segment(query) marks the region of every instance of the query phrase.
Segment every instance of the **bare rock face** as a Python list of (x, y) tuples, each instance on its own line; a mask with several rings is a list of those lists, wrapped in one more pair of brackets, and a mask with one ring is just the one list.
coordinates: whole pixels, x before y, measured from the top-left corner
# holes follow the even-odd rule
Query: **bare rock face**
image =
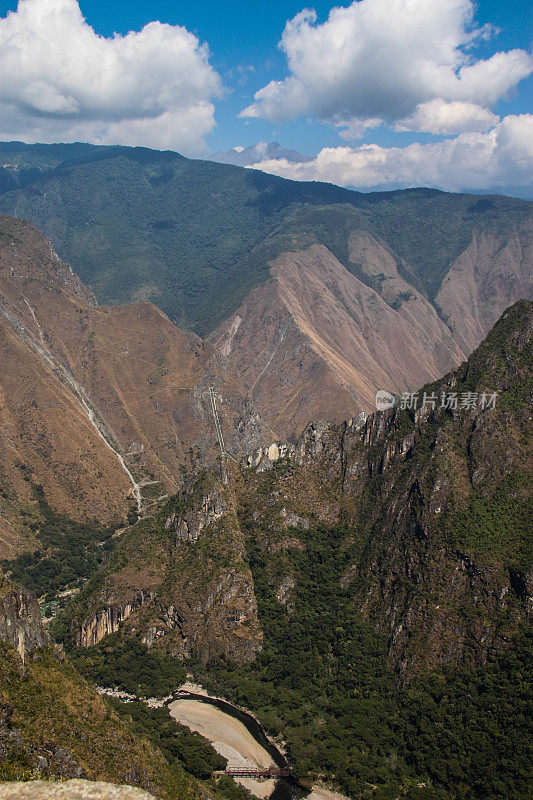
[(0, 575), (0, 639), (14, 646), (19, 654), (23, 663), (28, 654), (37, 649), (48, 645), (49, 641), (42, 625), (39, 605), (34, 595), (24, 588), (14, 586)]
[(227, 506), (223, 494), (216, 489), (203, 496), (200, 505), (181, 515), (174, 513), (169, 516), (165, 522), (165, 530), (170, 530), (175, 532), (177, 542), (197, 542), (203, 528), (221, 518), (227, 510)]
[(155, 594), (151, 592), (146, 592), (141, 591), (130, 600), (131, 601), (111, 603), (99, 611), (93, 616), (84, 621), (77, 636), (77, 645), (84, 647), (89, 647), (96, 644), (106, 636), (115, 633), (119, 628), (121, 624), (127, 620), (134, 611), (138, 609), (146, 602), (154, 598)]
[(237, 371), (259, 411), (281, 439), (297, 437), (312, 419), (325, 418), (340, 422), (353, 415), (374, 410), (376, 390), (411, 391), (457, 367), (476, 348), (506, 307), (521, 298), (533, 298), (533, 247), (532, 224), (530, 218), (510, 232), (498, 233), (475, 229), (470, 244), (449, 264), (435, 299), (422, 292), (411, 266), (381, 238), (363, 230), (352, 231), (347, 235), (346, 254), (343, 264), (324, 244), (314, 244), (304, 249), (283, 253), (271, 263), (271, 282), (252, 291), (239, 309), (223, 323), (213, 337), (222, 358)]
[(48, 240), (28, 222), (0, 216), (0, 350), (2, 354), (2, 372), (0, 376), (0, 557), (11, 557), (30, 545), (20, 531), (19, 504), (33, 501), (30, 480), (41, 485), (49, 505), (71, 516), (82, 513), (106, 521), (124, 517), (141, 493), (143, 510), (152, 511), (157, 497), (179, 490), (183, 465), (194, 469), (215, 462), (219, 449), (208, 388), (215, 388), (218, 412), (227, 450), (237, 456), (263, 444), (273, 436), (251, 403), (238, 378), (213, 347), (194, 334), (181, 331), (152, 303), (140, 302), (121, 307), (97, 308), (92, 293), (58, 257)]
[[(306, 250), (283, 254), (271, 264), (272, 282), (254, 292), (239, 311), (221, 327), (215, 339), (222, 356), (238, 370), (255, 403), (275, 431), (284, 436), (297, 434), (314, 418), (342, 419), (373, 407), (376, 391), (380, 388), (403, 390), (419, 385), (460, 363), (465, 357), (429, 302), (413, 289), (411, 298), (397, 311), (380, 295), (353, 274), (323, 245), (314, 245)], [(393, 259), (383, 246), (373, 243), (384, 269), (392, 269)]]
[(0, 800), (156, 800), (153, 796), (144, 790), (126, 785), (120, 786), (104, 782), (75, 779), (63, 782), (41, 781), (19, 782), (6, 782), (0, 784)]
[(186, 485), (155, 519), (137, 525), (119, 547), (116, 557), (105, 571), (103, 588), (96, 587), (81, 618), (74, 622), (73, 634), (79, 644), (86, 647), (95, 644), (108, 634), (120, 630), (125, 636), (137, 636), (149, 647), (155, 646), (182, 658), (194, 654), (205, 660), (223, 654), (235, 662), (251, 662), (262, 646), (262, 632), (259, 624), (253, 582), (231, 490), (214, 473), (208, 472)]
[(296, 585), (295, 579), (291, 576), (284, 576), (281, 581), (276, 591), (276, 598), (279, 603), (285, 606), (286, 610), (289, 615), (294, 613), (294, 605), (293, 598)]
[(510, 239), (494, 233), (475, 232), (469, 247), (452, 263), (435, 301), (461, 349), (468, 355), (477, 347), (497, 318), (507, 307), (520, 298), (532, 299), (533, 293), (533, 223), (524, 224)]

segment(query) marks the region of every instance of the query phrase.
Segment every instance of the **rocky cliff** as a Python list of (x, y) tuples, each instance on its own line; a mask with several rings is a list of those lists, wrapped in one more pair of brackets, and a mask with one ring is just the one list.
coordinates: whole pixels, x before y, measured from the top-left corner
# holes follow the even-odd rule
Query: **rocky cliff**
[(206, 660), (222, 654), (237, 662), (251, 661), (261, 648), (262, 639), (252, 578), (246, 561), (245, 544), (236, 513), (236, 503), (232, 490), (221, 482), (216, 473), (203, 471), (196, 479), (191, 479), (155, 518), (140, 523), (124, 538), (107, 567), (85, 589), (71, 625), (77, 643), (85, 647), (98, 643), (104, 636), (119, 630), (126, 636), (139, 636), (147, 646), (155, 646), (181, 658), (194, 655)]
[(6, 642), (15, 648), (24, 664), (27, 655), (39, 648), (49, 646), (49, 639), (43, 627), (38, 602), (32, 593), (21, 587), (16, 586), (3, 577), (0, 572), (0, 640)]
[[(354, 549), (354, 559), (343, 578), (343, 586), (353, 585), (355, 601), (364, 615), (387, 637), (390, 661), (404, 678), (438, 664), (466, 662), (485, 663), (492, 653), (507, 644), (531, 612), (533, 579), (528, 521), (531, 514), (531, 484), (527, 476), (531, 449), (531, 359), (532, 305), (522, 301), (506, 312), (483, 344), (460, 369), (417, 393), (418, 409), (395, 408), (335, 426), (326, 423), (310, 425), (297, 444), (264, 448), (251, 456), (240, 483), (245, 508), (255, 508), (248, 523), (261, 531), (264, 551), (281, 552), (304, 546), (297, 532), (317, 524), (341, 525), (348, 531), (339, 546)], [(280, 566), (273, 557), (272, 580), (280, 581)], [(422, 409), (424, 394), (430, 399)]]

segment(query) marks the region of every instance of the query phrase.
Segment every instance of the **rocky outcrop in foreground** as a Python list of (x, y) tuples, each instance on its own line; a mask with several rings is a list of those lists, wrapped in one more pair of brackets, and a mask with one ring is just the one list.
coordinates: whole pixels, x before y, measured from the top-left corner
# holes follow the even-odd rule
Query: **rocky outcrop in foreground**
[(104, 782), (95, 782), (84, 780), (71, 780), (61, 783), (46, 781), (18, 782), (7, 782), (0, 785), (0, 800), (154, 800), (154, 796), (140, 789), (130, 786), (119, 786)]

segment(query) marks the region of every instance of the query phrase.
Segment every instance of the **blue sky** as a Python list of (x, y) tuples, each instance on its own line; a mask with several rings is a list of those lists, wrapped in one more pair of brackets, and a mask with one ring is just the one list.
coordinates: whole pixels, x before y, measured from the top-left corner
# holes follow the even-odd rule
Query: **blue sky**
[[(526, 172), (500, 165), (486, 175), (487, 186), (524, 181), (530, 183), (530, 156), (527, 141), (533, 102), (533, 76), (526, 63), (532, 48), (533, 4), (528, 0), (481, 0), (474, 6), (471, 0), (371, 0), (341, 4), (347, 14), (328, 17), (334, 5), (328, 2), (311, 3), (317, 16), (299, 21), (285, 38), (285, 53), (278, 46), (286, 24), (307, 6), (298, 2), (246, 2), (239, 0), (192, 2), (117, 0), (112, 4), (98, 0), (79, 0), (80, 19), (74, 19), (78, 0), (22, 0), (15, 13), (0, 22), (0, 44), (16, 40), (21, 52), (3, 67), (16, 73), (18, 79), (2, 99), (9, 121), (0, 132), (0, 138), (20, 138), (26, 141), (86, 139), (173, 148), (194, 156), (273, 139), (312, 157), (329, 147), (336, 164), (314, 163), (296, 173), (287, 165), (265, 165), (268, 170), (306, 179), (323, 178), (348, 185), (375, 186), (399, 185), (412, 180), (405, 167), (406, 158), (395, 151), (413, 145), (425, 146), (421, 176), (444, 186), (445, 176), (431, 174), (429, 146), (443, 144), (437, 154), (445, 171), (452, 141), (462, 160), (466, 158), (463, 145), (485, 151), (491, 129), (499, 159), (505, 142), (505, 160), (524, 161)], [(154, 20), (185, 29), (196, 37), (183, 57), (181, 39), (171, 42), (169, 59), (159, 58), (167, 45), (166, 34), (156, 33), (150, 45), (138, 39), (138, 66), (126, 50), (111, 54), (113, 35), (140, 31)], [(359, 30), (388, 56), (381, 30), (396, 13), (397, 19), (388, 36), (412, 37), (412, 51), (399, 49), (379, 75), (379, 63), (366, 73), (364, 57), (352, 56)], [(169, 81), (169, 87), (151, 104), (154, 90), (148, 81), (138, 94), (139, 110), (134, 110), (135, 92), (120, 92), (123, 84), (142, 83), (154, 63), (154, 86)], [(383, 149), (374, 153), (389, 159), (386, 175), (357, 162), (364, 154), (361, 148), (371, 144)], [(417, 50), (428, 41), (428, 54), (435, 50), (435, 64), (417, 87), (425, 62), (416, 65)], [(443, 58), (449, 62), (441, 93), (428, 91), (428, 84)], [(95, 70), (94, 62), (110, 57), (117, 82), (114, 87)], [(478, 74), (474, 72), (454, 88), (452, 82), (462, 66), (482, 62)], [(172, 77), (180, 71), (195, 76), (193, 88), (172, 85)], [(90, 42), (89, 29), (110, 42), (107, 56)], [(484, 164), (477, 160), (471, 179), (472, 188), (482, 188)], [(495, 52), (523, 54), (485, 69)], [(333, 61), (341, 35), (344, 61), (352, 59), (348, 70)], [(53, 55), (64, 41), (73, 42), (69, 61)], [(17, 2), (0, 0), (0, 17), (16, 11)], [(470, 44), (465, 42), (464, 32), (490, 26)], [(457, 20), (471, 6), (474, 19), (463, 25)], [(458, 41), (445, 52), (438, 52), (447, 36)], [(102, 80), (101, 98), (95, 98), (83, 83), (84, 75), (94, 94)], [(65, 74), (76, 75), (79, 66), (78, 84), (65, 85)], [(400, 74), (413, 57), (414, 77)], [(487, 84), (502, 81), (501, 91), (485, 91)], [(398, 82), (398, 105), (388, 83)], [(27, 54), (45, 52), (40, 64)], [(425, 29), (418, 21), (425, 13), (429, 17)], [(27, 34), (27, 43), (19, 46), (21, 30)], [(376, 81), (366, 97), (363, 86)], [(168, 114), (164, 108), (164, 96), (170, 96)], [(290, 52), (299, 64), (288, 66)], [(313, 64), (313, 47), (321, 58)], [(116, 110), (124, 105), (123, 120)], [(207, 44), (209, 55), (198, 49)], [(464, 59), (455, 64), (457, 53)], [(467, 140), (471, 133), (478, 141)]]
[[(313, 155), (323, 147), (339, 144), (339, 135), (330, 126), (305, 119), (274, 125), (268, 121), (256, 120), (252, 123), (237, 118), (240, 111), (249, 103), (254, 92), (269, 81), (286, 76), (286, 59), (277, 46), (286, 23), (305, 7), (315, 8), (319, 21), (325, 20), (334, 5), (349, 5), (349, 3), (315, 2), (248, 2), (244, 0), (206, 1), (202, 3), (158, 1), (147, 2), (116, 0), (113, 4), (92, 0), (80, 4), (84, 14), (97, 31), (105, 35), (132, 30), (139, 30), (152, 19), (183, 25), (209, 44), (213, 65), (220, 72), (229, 91), (227, 97), (219, 102), (216, 113), (217, 127), (209, 141), (212, 151), (228, 149), (236, 145), (252, 145), (260, 141), (278, 141), (307, 155)], [(479, 48), (479, 56), (488, 55), (496, 49), (509, 50), (515, 48), (531, 49), (533, 41), (533, 2), (529, 0), (481, 0), (477, 5), (476, 19), (480, 25), (489, 23), (501, 30), (492, 42)], [(497, 106), (501, 113), (533, 112), (533, 75), (520, 84), (520, 90)], [(375, 133), (372, 139), (382, 144), (392, 144), (399, 138), (386, 129)], [(405, 132), (401, 137), (403, 142), (422, 138)], [(253, 67), (255, 71), (238, 72), (241, 67)], [(6, 7), (16, 7), (16, 2)]]

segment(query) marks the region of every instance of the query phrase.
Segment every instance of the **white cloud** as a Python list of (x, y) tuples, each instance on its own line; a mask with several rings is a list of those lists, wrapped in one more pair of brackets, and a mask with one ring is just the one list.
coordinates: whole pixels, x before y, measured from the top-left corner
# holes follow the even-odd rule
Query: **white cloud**
[(342, 129), (339, 131), (341, 138), (347, 141), (355, 141), (364, 137), (368, 130), (374, 129), (382, 125), (382, 120), (379, 118), (370, 118), (365, 120), (354, 119), (347, 122), (335, 122), (335, 126)]
[(499, 122), (499, 117), (491, 111), (473, 103), (461, 101), (455, 101), (447, 102), (441, 99), (434, 99), (418, 106), (414, 114), (409, 117), (399, 121), (396, 125), (396, 129), (400, 131), (423, 131), (435, 134), (447, 135), (460, 133), (466, 131), (485, 132)]
[(214, 128), (214, 108), (212, 100), (221, 94), (221, 79), (210, 65), (207, 47), (184, 27), (151, 22), (140, 31), (106, 38), (96, 34), (83, 18), (77, 0), (19, 0), (17, 10), (0, 19), (0, 99), (3, 109), (0, 131), (0, 138), (17, 138), (29, 141), (65, 141), (82, 140), (110, 144), (118, 143), (177, 149), (191, 154), (205, 151), (204, 137)]
[(383, 147), (376, 144), (363, 145), (357, 148), (343, 147), (323, 148), (313, 160), (303, 163), (291, 163), (285, 159), (266, 161), (251, 165), (264, 171), (297, 180), (325, 181), (352, 188), (369, 189), (403, 188), (413, 186), (431, 186), (450, 191), (516, 186), (533, 188), (533, 114), (507, 116), (489, 132), (483, 133), (470, 132), (438, 142), (426, 144), (413, 143), (405, 147)]
[[(482, 29), (473, 27), (474, 7), (472, 0), (357, 0), (346, 8), (334, 7), (325, 23), (317, 24), (315, 11), (304, 10), (286, 24), (280, 45), (287, 58), (290, 74), (285, 80), (271, 82), (256, 93), (254, 103), (241, 112), (241, 116), (286, 120), (304, 114), (310, 114), (339, 126), (346, 125), (346, 139), (352, 130), (359, 136), (363, 124), (379, 120), (390, 123), (415, 116), (418, 108), (421, 122), (430, 102), (437, 99), (444, 103), (460, 102), (488, 109), (533, 71), (533, 58), (523, 50), (499, 52), (487, 59), (474, 59), (473, 46), (480, 40), (489, 38), (492, 31), (487, 26)], [(480, 126), (480, 115), (473, 117), (474, 126)], [(431, 128), (436, 122), (431, 118), (428, 123)]]

